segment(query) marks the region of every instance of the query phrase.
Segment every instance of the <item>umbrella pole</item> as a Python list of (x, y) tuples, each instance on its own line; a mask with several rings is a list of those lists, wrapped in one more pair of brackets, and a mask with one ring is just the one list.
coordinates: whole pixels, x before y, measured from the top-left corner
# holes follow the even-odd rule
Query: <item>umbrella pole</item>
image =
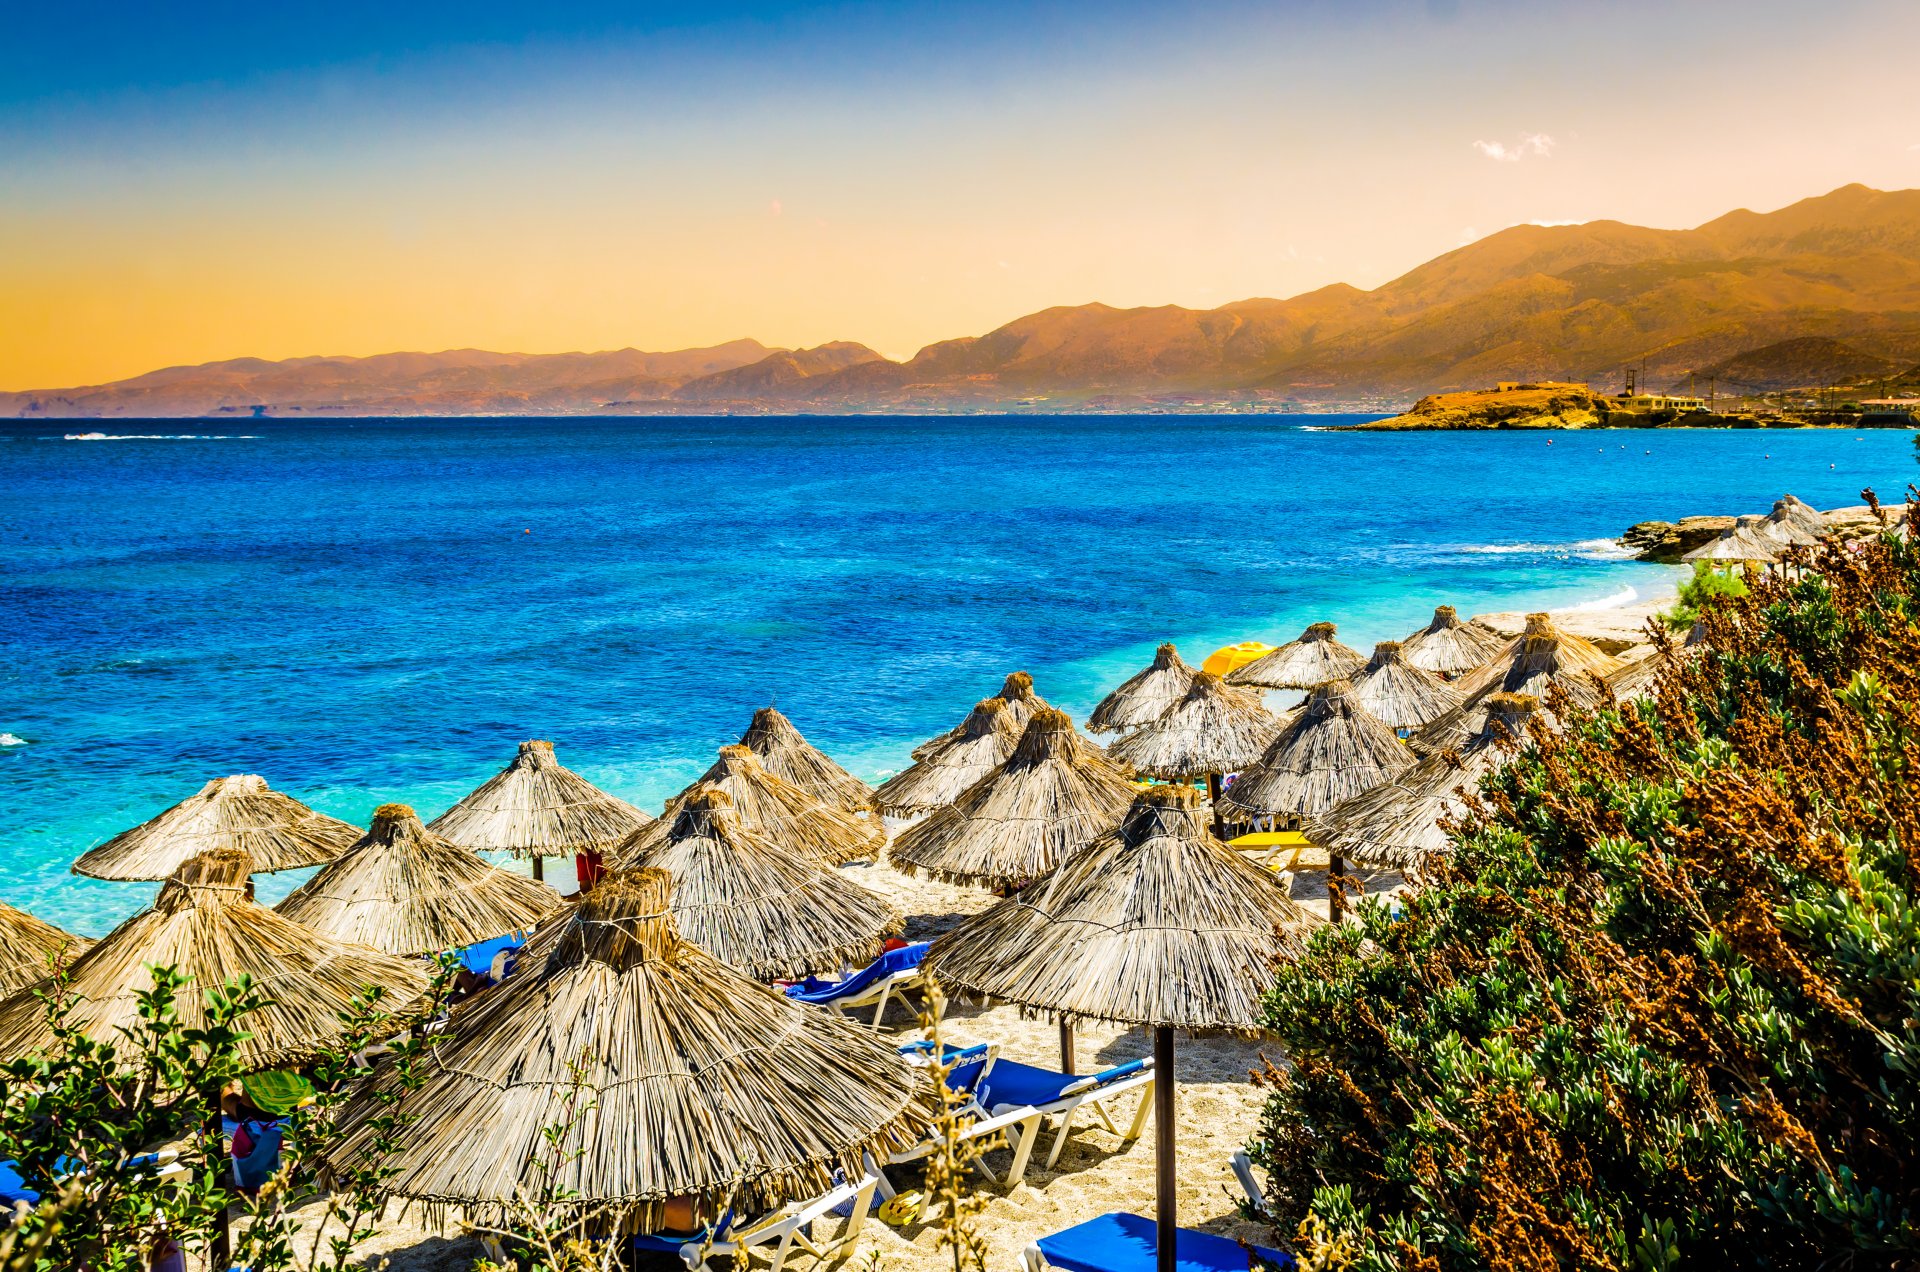
[(543, 858), (538, 855), (533, 855), (532, 860), (531, 874), (534, 880), (539, 881), (543, 881)]
[(1344, 874), (1344, 859), (1340, 856), (1330, 854), (1328, 866), (1328, 893), (1329, 921), (1340, 922), (1345, 914), (1344, 894), (1341, 884)]
[(1222, 780), (1219, 774), (1209, 772), (1206, 777), (1212, 815), (1212, 829), (1216, 837), (1224, 838), (1224, 828), (1219, 807), (1222, 791)]
[(1075, 1038), (1074, 1027), (1069, 1017), (1063, 1016), (1058, 1021), (1061, 1071), (1070, 1076), (1075, 1073)]
[(1154, 1032), (1154, 1111), (1156, 1127), (1156, 1272), (1174, 1272), (1177, 1253), (1177, 1208), (1174, 1050), (1173, 1029), (1159, 1025)]

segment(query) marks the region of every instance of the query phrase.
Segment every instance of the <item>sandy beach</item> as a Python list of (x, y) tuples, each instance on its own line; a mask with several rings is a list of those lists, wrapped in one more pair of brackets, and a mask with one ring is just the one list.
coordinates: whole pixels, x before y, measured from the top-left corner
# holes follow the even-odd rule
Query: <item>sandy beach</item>
[[(1077, 1126), (1054, 1169), (1043, 1166), (1053, 1131), (1047, 1130), (1023, 1180), (1010, 1185), (975, 1178), (989, 1202), (978, 1223), (995, 1269), (1013, 1269), (1021, 1249), (1038, 1237), (1112, 1210), (1150, 1214), (1155, 1200), (1152, 1118), (1140, 1140), (1128, 1144), (1094, 1119)], [(1183, 1225), (1256, 1241), (1274, 1236), (1265, 1225), (1244, 1219), (1236, 1205), (1242, 1194), (1229, 1161), (1255, 1132), (1263, 1096), (1249, 1078), (1263, 1061), (1260, 1043), (1232, 1038), (1181, 1038), (1178, 1053), (1180, 1212)], [(883, 863), (844, 867), (851, 878), (894, 901), (908, 917), (907, 938), (929, 941), (993, 902), (989, 893), (908, 876)], [(362, 1246), (362, 1255), (387, 1259), (393, 1272), (455, 1272), (483, 1254), (478, 1239), (395, 1208), (378, 1236)], [(943, 1039), (961, 1045), (997, 1042), (1006, 1059), (1057, 1067), (1058, 1031), (1050, 1020), (1025, 1018), (1011, 1006), (955, 1003), (943, 1023)], [(1602, 599), (1553, 612), (1557, 625), (1617, 652), (1645, 644), (1647, 624), (1676, 600), (1671, 587), (1618, 604)], [(855, 1250), (839, 1257), (861, 1260), (876, 1254), (882, 1267), (907, 1272), (937, 1272), (950, 1266), (951, 1255), (937, 1248), (935, 1228), (921, 1222), (894, 1228), (870, 1216)], [(1084, 1024), (1077, 1033), (1078, 1068), (1088, 1072), (1147, 1056), (1152, 1046), (1147, 1032)], [(1294, 899), (1321, 918), (1328, 914), (1324, 852), (1302, 854), (1291, 886)], [(898, 1005), (890, 1009), (884, 1030), (904, 1043), (920, 1035), (914, 1013)], [(1477, 620), (1509, 636), (1525, 627), (1524, 611), (1476, 615)], [(1387, 894), (1405, 885), (1398, 873), (1382, 872), (1361, 877), (1368, 895)], [(902, 1191), (920, 1187), (918, 1166), (893, 1167), (890, 1177)], [(299, 1209), (300, 1220), (317, 1223), (325, 1205), (316, 1200)], [(1001, 1148), (986, 1158), (996, 1175), (1003, 1174), (1011, 1155)], [(1115, 1121), (1125, 1129), (1132, 1107)]]
[[(1001, 1272), (1014, 1268), (1021, 1249), (1037, 1237), (1111, 1210), (1151, 1214), (1154, 1201), (1153, 1128), (1151, 1118), (1141, 1139), (1127, 1145), (1093, 1118), (1077, 1125), (1054, 1170), (1044, 1168), (1044, 1152), (1053, 1132), (1046, 1131), (1024, 1180), (1010, 1187), (975, 1177), (991, 1200), (978, 1225), (990, 1248), (989, 1266)], [(1234, 1201), (1242, 1195), (1230, 1169), (1230, 1157), (1254, 1132), (1262, 1097), (1248, 1077), (1261, 1062), (1261, 1046), (1241, 1039), (1180, 1039), (1177, 1051), (1182, 1225), (1262, 1241), (1272, 1235), (1263, 1225), (1241, 1219)], [(928, 940), (992, 903), (990, 894), (906, 876), (882, 864), (846, 867), (850, 877), (895, 901), (909, 916), (908, 939)], [(1013, 1007), (952, 1004), (943, 1026), (943, 1039), (961, 1045), (996, 1042), (1007, 1059), (1054, 1067), (1059, 1062), (1057, 1029), (1050, 1020), (1024, 1019)], [(412, 1212), (392, 1215), (379, 1236), (363, 1245), (362, 1255), (388, 1258), (391, 1272), (458, 1272), (483, 1253), (478, 1239), (429, 1224)], [(936, 1249), (936, 1230), (925, 1223), (893, 1228), (870, 1216), (852, 1258), (857, 1261), (876, 1251), (884, 1268), (908, 1272), (935, 1272), (950, 1267), (951, 1254)], [(1077, 1032), (1078, 1068), (1088, 1072), (1147, 1056), (1152, 1044), (1147, 1032), (1087, 1024)], [(885, 1031), (904, 1042), (920, 1036), (913, 1012), (897, 1007), (889, 1010)], [(1295, 896), (1324, 913), (1325, 889), (1301, 879)], [(894, 1167), (891, 1177), (902, 1190), (919, 1188), (918, 1166)], [(995, 1174), (1004, 1174), (1010, 1154), (1000, 1149), (985, 1160)], [(318, 1222), (325, 1204), (316, 1200), (298, 1211), (303, 1222)], [(1124, 1131), (1130, 1118), (1114, 1115)]]

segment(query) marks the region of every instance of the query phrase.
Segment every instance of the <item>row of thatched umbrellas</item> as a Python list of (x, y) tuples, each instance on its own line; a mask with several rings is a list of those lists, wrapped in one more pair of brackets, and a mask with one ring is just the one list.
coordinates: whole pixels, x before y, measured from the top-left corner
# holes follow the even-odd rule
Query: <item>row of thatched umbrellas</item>
[[(612, 1207), (622, 1225), (649, 1226), (668, 1196), (726, 1194), (746, 1205), (822, 1186), (830, 1173), (915, 1141), (933, 1108), (890, 1050), (835, 1016), (791, 1003), (682, 937), (703, 915), (674, 902), (673, 892), (758, 882), (715, 865), (724, 857), (790, 865), (804, 856), (737, 822), (725, 783), (752, 789), (785, 786), (743, 748), (728, 748), (714, 769), (670, 804), (675, 830), (660, 837), (651, 821), (621, 843), (612, 879), (546, 921), (527, 946), (533, 966), (458, 1015), (451, 1040), (433, 1054), (434, 1076), (409, 1104), (426, 1114), (422, 1133), (402, 1152), (394, 1193), (499, 1218), (523, 1186), (563, 1090), (592, 1092), (561, 1171), (579, 1206)], [(1207, 835), (1191, 790), (1163, 788), (1140, 795), (1126, 814), (1132, 789), (1058, 711), (1034, 701), (1015, 768), (1070, 787), (1096, 783), (1116, 816), (1083, 823), (1095, 842), (1072, 856), (1073, 866), (950, 933), (934, 960), (944, 984), (1062, 1015), (1154, 1026), (1162, 1071), (1160, 1176), (1171, 1205), (1172, 1029), (1251, 1031), (1268, 971), (1306, 918), (1268, 875)], [(403, 806), (383, 806), (370, 830), (273, 912), (251, 900), (250, 872), (316, 853), (331, 832), (324, 818), (253, 780), (203, 790), (189, 805), (231, 802), (255, 815), (179, 806), (102, 848), (156, 862), (188, 841), (199, 850), (174, 870), (155, 905), (79, 956), (72, 971), (84, 1029), (110, 1033), (116, 1020), (84, 1015), (96, 1001), (124, 1000), (143, 962), (170, 962), (206, 985), (254, 971), (299, 1008), (298, 1018), (262, 1017), (248, 1060), (265, 1066), (313, 1053), (336, 1036), (325, 1017), (352, 985), (383, 984), (399, 1010), (424, 990), (425, 968), (353, 942), (419, 933), (451, 908), (401, 904), (414, 893), (440, 893), (447, 872), (468, 906), (547, 903), (530, 892), (512, 895), (474, 868), (544, 892), (544, 884), (499, 872), (423, 825)], [(898, 930), (897, 912), (845, 914), (856, 885), (814, 888), (809, 871), (839, 878), (821, 861), (762, 883), (796, 898), (827, 927)], [(0, 1051), (34, 1050), (39, 1001), (28, 993), (0, 1006)], [(516, 826), (516, 838), (563, 841), (529, 809), (504, 810), (494, 780), (487, 824)], [(549, 748), (529, 746), (514, 764), (543, 770), (543, 790), (564, 786)], [(288, 918), (289, 909), (326, 928), (352, 919), (349, 935), (324, 935)], [(380, 901), (405, 911), (405, 923), (371, 921)], [(741, 933), (710, 930), (707, 943), (731, 949)], [(969, 793), (983, 815), (996, 808), (991, 788)], [(578, 815), (582, 791), (572, 788), (564, 807)], [(791, 801), (770, 800), (774, 815), (792, 815)]]
[[(383, 984), (398, 1009), (425, 990), (424, 966), (403, 957), (541, 923), (524, 971), (462, 1013), (417, 1103), (430, 1129), (403, 1153), (395, 1194), (497, 1215), (520, 1185), (579, 1059), (591, 1061), (593, 1101), (566, 1169), (583, 1205), (614, 1207), (624, 1225), (647, 1227), (668, 1196), (730, 1194), (744, 1204), (796, 1194), (918, 1136), (931, 1107), (891, 1052), (839, 1020), (764, 991), (756, 980), (869, 957), (902, 920), (896, 910), (831, 867), (874, 855), (885, 838), (870, 809), (931, 814), (897, 838), (892, 859), (904, 870), (982, 886), (1028, 885), (940, 940), (929, 963), (943, 984), (1059, 1016), (1153, 1027), (1159, 1071), (1161, 1223), (1172, 1225), (1172, 1029), (1251, 1031), (1270, 969), (1309, 920), (1272, 877), (1209, 834), (1191, 789), (1165, 786), (1137, 794), (1121, 766), (1175, 779), (1237, 768), (1252, 742), (1263, 758), (1286, 736), (1296, 744), (1241, 781), (1284, 788), (1296, 758), (1300, 790), (1322, 791), (1346, 767), (1384, 773), (1389, 728), (1365, 717), (1344, 685), (1323, 686), (1289, 719), (1273, 716), (1243, 691), (1185, 666), (1170, 648), (1103, 705), (1107, 720), (1158, 694), (1163, 709), (1102, 753), (1017, 675), (957, 727), (920, 748), (915, 766), (871, 793), (770, 710), (656, 821), (558, 765), (546, 743), (527, 743), (509, 768), (427, 827), (404, 806), (383, 806), (366, 835), (267, 789), (258, 778), (227, 779), (82, 857), (83, 873), (138, 879), (175, 865), (155, 905), (78, 957), (72, 976), (89, 1032), (124, 1023), (141, 966), (171, 962), (207, 986), (252, 970), (292, 1003), (289, 1018), (262, 1021), (250, 1059), (273, 1065), (326, 1046), (345, 1000), (363, 983)], [(1500, 730), (1517, 730), (1526, 700), (1501, 690), (1516, 674), (1549, 675), (1548, 632), (1528, 633), (1497, 675), (1475, 672), (1435, 720), (1473, 705)], [(488, 866), (476, 848), (536, 856), (607, 850), (617, 873), (570, 908), (541, 883)], [(274, 912), (251, 901), (250, 872), (328, 863)], [(0, 1054), (34, 1049), (39, 1001), (20, 993), (0, 1005)], [(1429, 805), (1468, 776), (1447, 751), (1415, 763)], [(1299, 667), (1345, 663), (1330, 625), (1315, 625)], [(1456, 649), (1473, 641), (1446, 612), (1423, 634)], [(42, 952), (64, 935), (11, 911)], [(1484, 729), (1463, 753), (1493, 755), (1498, 733)], [(1380, 820), (1420, 821), (1429, 810), (1393, 805)], [(741, 1046), (768, 1049), (753, 1067), (728, 1063)], [(1410, 665), (1403, 650), (1375, 657), (1382, 670)]]

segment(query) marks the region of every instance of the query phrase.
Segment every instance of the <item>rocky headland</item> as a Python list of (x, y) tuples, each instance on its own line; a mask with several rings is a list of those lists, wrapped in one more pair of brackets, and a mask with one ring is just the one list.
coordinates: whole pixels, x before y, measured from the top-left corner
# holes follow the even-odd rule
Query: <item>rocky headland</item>
[[(1620, 537), (1621, 546), (1634, 551), (1638, 560), (1667, 564), (1679, 564), (1685, 554), (1712, 541), (1735, 524), (1737, 517), (1730, 515), (1697, 515), (1682, 518), (1675, 522), (1656, 520), (1643, 521), (1628, 528)], [(1869, 506), (1859, 505), (1827, 510), (1821, 514), (1826, 523), (1828, 533), (1843, 539), (1854, 539), (1876, 534), (1884, 527)]]

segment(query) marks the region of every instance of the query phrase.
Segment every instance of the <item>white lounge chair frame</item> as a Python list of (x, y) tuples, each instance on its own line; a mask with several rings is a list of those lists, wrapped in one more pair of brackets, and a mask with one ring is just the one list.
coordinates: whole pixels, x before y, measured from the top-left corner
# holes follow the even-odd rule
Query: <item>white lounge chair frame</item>
[[(739, 1266), (749, 1265), (752, 1253), (771, 1246), (769, 1272), (779, 1272), (796, 1246), (820, 1260), (855, 1243), (871, 1210), (875, 1191), (885, 1185), (879, 1172), (870, 1170), (857, 1180), (841, 1185), (789, 1213), (776, 1213), (743, 1228), (729, 1230), (721, 1239), (689, 1241), (680, 1248), (680, 1257), (688, 1272), (713, 1272), (708, 1262), (716, 1255), (737, 1257)], [(816, 1221), (849, 1200), (852, 1204), (845, 1231), (834, 1242), (816, 1243), (806, 1230)]]
[[(1132, 1091), (1140, 1090), (1139, 1101), (1132, 1121), (1122, 1140), (1129, 1143), (1140, 1138), (1151, 1110), (1155, 1075), (1150, 1059), (1143, 1070), (1116, 1082), (1099, 1084), (1093, 1074), (1064, 1089), (1059, 1098), (1045, 1105), (1031, 1106), (996, 1105), (987, 1111), (996, 1116), (1011, 1116), (1024, 1109), (1042, 1118), (1058, 1117), (1058, 1129), (1045, 1163), (1046, 1169), (1053, 1169), (1071, 1132), (1077, 1112), (1084, 1106), (1090, 1106), (1111, 1133), (1121, 1134), (1106, 1107), (1108, 1103)], [(1019, 1164), (1023, 1169), (1026, 1161), (1023, 1157)], [(1011, 1178), (1019, 1178), (1020, 1172), (1015, 1172)]]

